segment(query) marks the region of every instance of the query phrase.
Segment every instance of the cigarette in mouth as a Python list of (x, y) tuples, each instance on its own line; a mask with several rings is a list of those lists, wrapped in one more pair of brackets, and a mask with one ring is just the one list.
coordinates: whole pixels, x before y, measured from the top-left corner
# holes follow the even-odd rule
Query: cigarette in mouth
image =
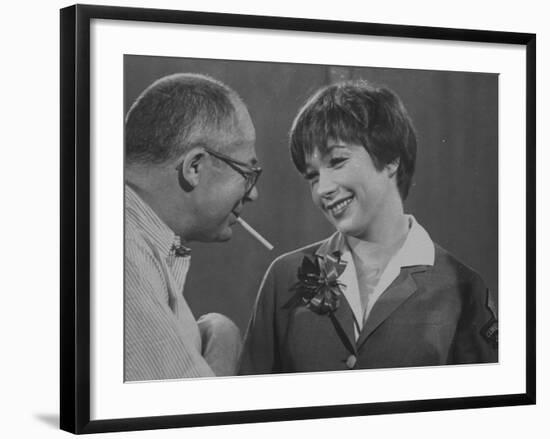
[(273, 250), (274, 246), (270, 243), (263, 237), (253, 228), (244, 220), (240, 217), (237, 217), (237, 222), (248, 232), (261, 243), (269, 250)]

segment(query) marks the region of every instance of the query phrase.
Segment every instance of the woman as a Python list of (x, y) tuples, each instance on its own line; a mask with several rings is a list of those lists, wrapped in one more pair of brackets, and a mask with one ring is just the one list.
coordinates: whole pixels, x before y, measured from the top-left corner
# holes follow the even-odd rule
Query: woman
[(496, 313), (486, 287), (480, 276), (433, 242), (424, 228), (411, 216), (404, 213), (403, 202), (407, 197), (415, 167), (416, 139), (412, 123), (402, 103), (392, 91), (359, 81), (331, 85), (320, 90), (306, 102), (294, 121), (290, 136), (290, 148), (293, 162), (310, 186), (313, 201), (337, 230), (330, 238), (282, 256), (274, 261), (264, 277), (246, 337), (240, 373), (251, 374), (494, 362), (498, 361)]

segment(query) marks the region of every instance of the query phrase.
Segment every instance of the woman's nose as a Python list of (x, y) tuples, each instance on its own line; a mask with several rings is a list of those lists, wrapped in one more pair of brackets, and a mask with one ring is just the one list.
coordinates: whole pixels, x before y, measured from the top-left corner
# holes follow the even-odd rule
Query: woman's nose
[(337, 189), (337, 185), (331, 177), (331, 172), (320, 170), (318, 179), (319, 178), (317, 186), (317, 193), (319, 197), (324, 197), (332, 193)]

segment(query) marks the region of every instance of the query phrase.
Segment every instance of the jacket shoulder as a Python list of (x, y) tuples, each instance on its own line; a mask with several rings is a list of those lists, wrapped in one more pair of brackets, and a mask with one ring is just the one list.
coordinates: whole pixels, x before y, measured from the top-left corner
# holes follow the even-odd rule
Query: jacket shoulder
[(323, 240), (291, 251), (280, 255), (275, 259), (273, 261), (268, 269), (268, 272), (284, 272), (290, 269), (294, 272), (301, 265), (302, 261), (305, 256), (312, 258), (320, 246), (327, 240)]
[(485, 284), (481, 276), (472, 268), (460, 260), (455, 256), (439, 245), (434, 242), (435, 250), (434, 272), (443, 277), (451, 279), (463, 285), (470, 285), (485, 289)]

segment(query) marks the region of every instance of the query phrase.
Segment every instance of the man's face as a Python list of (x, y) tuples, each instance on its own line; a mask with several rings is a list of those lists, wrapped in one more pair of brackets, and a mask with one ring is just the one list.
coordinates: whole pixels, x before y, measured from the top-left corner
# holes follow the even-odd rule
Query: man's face
[[(206, 242), (219, 241), (228, 241), (232, 236), (232, 227), (243, 210), (244, 203), (256, 200), (258, 193), (255, 187), (246, 195), (247, 186), (245, 177), (221, 159), (211, 154), (205, 157), (207, 170), (202, 176), (196, 193), (197, 211), (195, 229), (193, 239)], [(240, 162), (253, 166), (257, 164), (255, 148), (255, 130), (245, 105), (236, 102), (236, 109), (237, 121), (236, 128), (229, 133), (223, 134), (224, 138), (219, 140), (223, 143), (227, 142), (227, 147), (218, 149), (222, 154)]]
[(306, 158), (306, 166), (305, 177), (309, 181), (313, 201), (337, 230), (344, 234), (367, 240), (372, 240), (371, 232), (377, 229), (379, 225), (388, 220), (388, 204), (391, 198), (396, 196), (395, 181), (389, 177), (388, 169), (377, 170), (369, 154), (363, 146), (339, 141), (334, 141), (329, 145), (328, 152), (323, 155), (316, 149), (311, 155)]

